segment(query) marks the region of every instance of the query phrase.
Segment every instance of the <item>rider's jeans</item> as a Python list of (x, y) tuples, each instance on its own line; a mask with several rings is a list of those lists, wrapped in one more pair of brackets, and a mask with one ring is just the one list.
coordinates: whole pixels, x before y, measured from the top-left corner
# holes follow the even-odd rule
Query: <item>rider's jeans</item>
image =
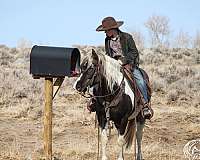
[(148, 102), (147, 88), (146, 83), (144, 80), (144, 78), (142, 76), (141, 71), (140, 73), (139, 69), (135, 68), (133, 72), (134, 77), (136, 81), (136, 83), (144, 98), (145, 102)]

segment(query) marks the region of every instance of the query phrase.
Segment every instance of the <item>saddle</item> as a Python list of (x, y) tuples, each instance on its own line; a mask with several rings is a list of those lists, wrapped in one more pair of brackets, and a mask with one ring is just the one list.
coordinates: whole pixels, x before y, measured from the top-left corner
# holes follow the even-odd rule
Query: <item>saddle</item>
[(138, 111), (144, 110), (142, 109), (146, 107), (152, 112), (152, 116), (148, 118), (148, 119), (152, 118), (153, 114), (153, 111), (150, 105), (150, 102), (152, 94), (152, 89), (150, 83), (148, 74), (142, 69), (140, 68), (138, 68), (142, 75), (147, 86), (148, 102), (148, 104), (146, 103), (145, 102), (142, 94), (137, 86), (135, 79), (131, 70), (127, 65), (126, 65), (122, 67), (123, 73), (126, 79), (127, 79), (130, 86), (135, 95), (135, 106), (136, 106)]

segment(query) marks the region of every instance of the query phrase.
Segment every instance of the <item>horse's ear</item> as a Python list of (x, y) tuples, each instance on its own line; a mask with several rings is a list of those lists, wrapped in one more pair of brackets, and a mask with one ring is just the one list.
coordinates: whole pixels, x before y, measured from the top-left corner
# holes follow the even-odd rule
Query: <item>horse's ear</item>
[(92, 50), (92, 58), (98, 58), (98, 56), (95, 50), (93, 48)]
[(98, 62), (98, 56), (94, 49), (92, 49), (92, 62), (93, 64), (97, 64)]

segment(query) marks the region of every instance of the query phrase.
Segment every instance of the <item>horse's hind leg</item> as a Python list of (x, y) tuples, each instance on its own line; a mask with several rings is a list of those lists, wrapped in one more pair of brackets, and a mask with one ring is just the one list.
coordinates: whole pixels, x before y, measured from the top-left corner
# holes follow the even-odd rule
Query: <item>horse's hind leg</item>
[(145, 125), (145, 120), (141, 118), (139, 118), (139, 121), (137, 118), (137, 129), (136, 133), (137, 147), (137, 160), (142, 160), (142, 154), (141, 145), (143, 133), (144, 123)]

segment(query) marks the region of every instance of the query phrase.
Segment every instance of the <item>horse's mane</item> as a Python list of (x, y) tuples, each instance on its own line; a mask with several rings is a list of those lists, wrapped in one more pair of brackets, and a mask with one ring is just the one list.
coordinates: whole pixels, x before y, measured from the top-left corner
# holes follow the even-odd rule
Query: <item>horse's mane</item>
[(100, 53), (98, 53), (99, 61), (99, 62), (101, 66), (101, 73), (105, 76), (107, 83), (108, 86), (111, 91), (113, 90), (114, 86), (115, 85), (117, 84), (119, 86), (123, 78), (123, 75), (120, 70), (121, 70), (121, 66), (119, 62), (116, 60), (107, 55)]

